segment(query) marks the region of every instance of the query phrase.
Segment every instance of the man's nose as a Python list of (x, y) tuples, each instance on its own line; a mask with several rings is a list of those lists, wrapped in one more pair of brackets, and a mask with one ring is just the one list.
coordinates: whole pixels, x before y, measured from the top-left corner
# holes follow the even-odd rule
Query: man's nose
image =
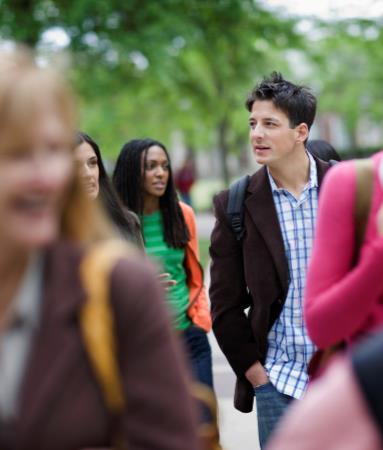
[(255, 139), (259, 139), (264, 137), (264, 131), (263, 127), (259, 124), (255, 125), (254, 125), (251, 130), (251, 137)]

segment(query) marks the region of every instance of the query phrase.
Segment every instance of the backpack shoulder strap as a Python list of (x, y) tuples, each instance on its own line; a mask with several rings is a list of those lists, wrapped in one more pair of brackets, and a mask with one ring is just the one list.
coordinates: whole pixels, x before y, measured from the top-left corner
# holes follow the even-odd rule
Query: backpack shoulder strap
[(229, 194), (227, 207), (226, 212), (229, 222), (231, 228), (238, 241), (241, 240), (244, 235), (245, 231), (244, 222), (244, 202), (246, 190), (249, 183), (250, 177), (249, 175), (245, 175), (231, 185), (229, 189)]
[(373, 192), (373, 181), (374, 177), (373, 168), (373, 161), (369, 158), (367, 159), (360, 159), (354, 161), (356, 169), (356, 188), (354, 216), (355, 218), (355, 235), (354, 258), (355, 263), (358, 261), (360, 250), (364, 240), (369, 216)]
[(339, 161), (332, 159), (331, 159), (328, 161), (330, 168), (338, 164), (339, 162)]
[(122, 241), (107, 241), (96, 245), (86, 253), (80, 265), (80, 276), (86, 295), (86, 300), (80, 313), (80, 327), (86, 351), (91, 365), (102, 392), (106, 405), (110, 412), (118, 415), (124, 410), (125, 401), (117, 358), (117, 347), (114, 316), (109, 300), (110, 275), (113, 268), (119, 259), (126, 257), (131, 251), (130, 247)]

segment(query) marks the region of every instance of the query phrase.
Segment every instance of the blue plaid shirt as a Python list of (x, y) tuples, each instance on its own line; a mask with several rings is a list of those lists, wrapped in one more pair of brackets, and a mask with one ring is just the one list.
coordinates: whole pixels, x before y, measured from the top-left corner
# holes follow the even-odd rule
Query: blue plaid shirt
[(306, 280), (306, 270), (311, 251), (318, 203), (318, 183), (316, 163), (309, 153), (310, 171), (309, 180), (298, 199), (285, 189), (277, 187), (269, 172), (269, 179), (283, 238), (285, 251), (289, 268), (289, 285), (287, 297), (282, 311), (279, 317), (273, 325), (268, 335), (268, 350), (266, 358), (265, 367), (271, 382), (279, 392), (300, 399), (304, 393), (308, 382), (307, 365), (315, 349), (307, 334), (303, 319), (303, 298)]

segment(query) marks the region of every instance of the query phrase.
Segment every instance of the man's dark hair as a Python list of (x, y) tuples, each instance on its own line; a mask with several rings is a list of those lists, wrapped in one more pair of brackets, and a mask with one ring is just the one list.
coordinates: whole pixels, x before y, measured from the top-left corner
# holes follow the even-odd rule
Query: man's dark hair
[(307, 87), (296, 85), (284, 79), (282, 74), (274, 71), (269, 77), (265, 77), (262, 82), (255, 86), (255, 87), (249, 95), (246, 101), (246, 107), (251, 112), (253, 105), (255, 101), (272, 101), (275, 106), (286, 114), (289, 119), (290, 127), (295, 127), (301, 123), (306, 123), (309, 129), (310, 129), (314, 120), (316, 111), (316, 98)]
[(113, 178), (113, 183), (123, 202), (127, 207), (138, 215), (142, 219), (144, 204), (144, 174), (142, 168), (142, 158), (144, 158), (144, 163), (146, 163), (147, 154), (150, 147), (155, 146), (162, 148), (167, 157), (169, 165), (169, 177), (166, 189), (164, 194), (160, 199), (160, 209), (162, 218), (165, 242), (172, 248), (184, 248), (189, 240), (189, 234), (179, 202), (174, 184), (172, 173), (171, 163), (168, 152), (163, 144), (153, 139), (145, 138), (147, 139), (135, 139), (128, 142), (122, 147), (114, 169)]

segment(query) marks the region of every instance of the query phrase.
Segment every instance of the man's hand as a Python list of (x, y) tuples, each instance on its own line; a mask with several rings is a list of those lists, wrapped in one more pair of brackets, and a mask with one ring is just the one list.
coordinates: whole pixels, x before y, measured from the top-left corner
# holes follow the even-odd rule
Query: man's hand
[(254, 387), (268, 383), (269, 379), (267, 374), (264, 368), (261, 363), (258, 361), (252, 365), (245, 373), (246, 378), (247, 378)]

